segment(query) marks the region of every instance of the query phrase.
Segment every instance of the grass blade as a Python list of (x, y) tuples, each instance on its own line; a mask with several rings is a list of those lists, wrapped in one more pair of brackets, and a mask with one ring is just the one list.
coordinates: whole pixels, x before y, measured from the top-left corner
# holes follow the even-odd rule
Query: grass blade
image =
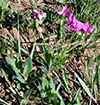
[(77, 73), (74, 72), (76, 77), (78, 78), (78, 80), (85, 91), (89, 96), (89, 97), (95, 101), (96, 103), (96, 101), (93, 96), (92, 94), (89, 90), (89, 89), (79, 76), (78, 77)]
[(23, 73), (25, 78), (26, 78), (30, 75), (29, 74), (32, 70), (32, 61), (31, 57), (28, 57), (26, 61), (25, 67)]
[(11, 85), (11, 83), (8, 78), (6, 72), (2, 69), (1, 69), (4, 77), (8, 84)]
[(0, 104), (3, 105), (1, 104), (5, 105), (9, 105), (9, 104), (0, 98)]

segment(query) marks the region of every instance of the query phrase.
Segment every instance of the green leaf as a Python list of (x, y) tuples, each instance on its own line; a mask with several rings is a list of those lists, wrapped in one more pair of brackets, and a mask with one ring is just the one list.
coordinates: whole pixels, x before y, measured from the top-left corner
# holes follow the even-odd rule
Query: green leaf
[(3, 105), (8, 105), (10, 104), (0, 98), (0, 104)]
[(68, 89), (68, 79), (66, 75), (64, 70), (62, 71), (63, 79), (63, 80), (65, 84), (67, 91)]
[(22, 99), (20, 103), (20, 105), (28, 105), (29, 100), (27, 99)]
[[(17, 76), (22, 77), (20, 73), (21, 73), (19, 69), (16, 67), (14, 59), (10, 57), (6, 57), (6, 60), (8, 64), (8, 69), (12, 72), (15, 72)], [(10, 66), (12, 67), (9, 67)], [(11, 69), (9, 69), (9, 68), (10, 68)]]
[(77, 105), (81, 105), (80, 99), (77, 97)]
[(21, 47), (22, 48), (20, 48), (22, 52), (26, 55), (29, 55), (29, 52), (25, 49)]
[(6, 81), (9, 85), (11, 87), (9, 87), (11, 91), (15, 94), (16, 94), (15, 90), (12, 88), (11, 83), (8, 78), (7, 74), (6, 73), (3, 69), (1, 69), (4, 77)]
[(64, 4), (65, 4), (65, 0), (57, 0), (57, 2)]
[(9, 4), (10, 3), (6, 0), (5, 1), (5, 2), (2, 0), (0, 0), (0, 7), (2, 7), (2, 9), (7, 9)]
[(20, 81), (21, 83), (25, 83), (25, 80), (22, 75), (20, 70), (16, 67), (14, 59), (10, 57), (6, 57), (6, 60), (8, 64), (8, 69), (10, 72), (14, 72), (12, 78), (12, 79), (16, 79)]
[(34, 43), (33, 46), (30, 56), (32, 60), (34, 53), (36, 45), (36, 43)]
[(56, 98), (57, 96), (57, 94), (55, 93), (48, 93), (49, 98)]
[(46, 60), (49, 65), (50, 63), (51, 57), (52, 57), (50, 53), (48, 52), (46, 52), (45, 55)]
[(61, 86), (61, 85), (60, 83), (57, 87), (57, 89), (55, 89), (55, 84), (52, 78), (50, 80), (50, 86), (52, 90), (51, 89), (52, 93), (55, 93), (60, 100), (60, 105), (65, 105), (64, 102), (63, 98), (62, 97), (59, 92), (59, 90)]
[(27, 79), (29, 75), (32, 70), (32, 61), (31, 57), (28, 57), (26, 61), (25, 66), (23, 73), (24, 77)]
[(25, 80), (26, 79), (21, 78), (23, 77), (13, 75), (12, 78), (12, 79), (16, 79), (22, 83), (26, 83)]
[(93, 96), (91, 92), (90, 93), (89, 89), (79, 76), (74, 72), (79, 81), (81, 85), (85, 91), (89, 96), (89, 97), (95, 101), (96, 103), (96, 101)]
[(0, 8), (2, 5), (2, 0), (0, 0)]
[(29, 98), (31, 94), (33, 89), (31, 88), (30, 90), (30, 88), (25, 92), (24, 97), (26, 99), (28, 99)]
[(9, 57), (6, 57), (6, 60), (9, 65), (14, 66), (15, 66), (15, 62), (13, 58)]
[(49, 83), (44, 74), (43, 76), (42, 83), (42, 87), (44, 91), (46, 87), (47, 89), (49, 87)]
[(6, 73), (3, 69), (1, 69), (4, 77), (6, 81), (10, 86), (11, 84), (11, 82), (10, 82)]
[(55, 85), (52, 78), (50, 78), (50, 87), (52, 88), (53, 92), (57, 93), (56, 92), (55, 89)]
[(88, 81), (90, 86), (92, 85), (92, 82), (89, 72), (90, 74), (89, 70), (89, 66), (87, 61), (86, 64), (86, 73)]

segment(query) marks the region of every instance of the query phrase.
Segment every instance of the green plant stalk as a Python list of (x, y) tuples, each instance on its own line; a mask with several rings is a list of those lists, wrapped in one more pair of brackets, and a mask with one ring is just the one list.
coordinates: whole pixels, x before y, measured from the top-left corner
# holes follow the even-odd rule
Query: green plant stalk
[(15, 0), (15, 10), (17, 13), (17, 20), (18, 18), (17, 23), (18, 33), (17, 37), (18, 41), (18, 52), (20, 55), (21, 51), (20, 40), (19, 27), (19, 16), (16, 4), (17, 4), (17, 1)]
[(45, 40), (41, 30), (41, 27), (39, 25), (41, 24), (41, 20), (40, 22), (37, 18), (35, 21), (35, 25), (38, 32), (38, 33), (43, 40), (43, 42), (45, 46), (46, 49), (46, 47)]
[(33, 56), (35, 50), (36, 42), (33, 44), (33, 46), (30, 56), (32, 60)]
[(87, 61), (86, 64), (86, 73), (87, 77), (90, 87), (92, 87), (92, 82), (89, 74), (88, 63)]
[(70, 45), (71, 41), (72, 41), (76, 34), (74, 31), (71, 37), (66, 46), (62, 52), (64, 54), (65, 54)]
[(4, 77), (6, 81), (9, 85), (10, 86), (9, 89), (15, 94), (16, 94), (15, 90), (12, 88), (11, 83), (8, 78), (7, 74), (6, 73), (3, 69), (1, 69)]
[(61, 39), (63, 35), (63, 27), (64, 17), (63, 19), (64, 16), (61, 17), (60, 29)]
[(18, 19), (18, 52), (20, 55), (21, 51), (20, 40), (19, 27), (19, 15), (17, 15)]

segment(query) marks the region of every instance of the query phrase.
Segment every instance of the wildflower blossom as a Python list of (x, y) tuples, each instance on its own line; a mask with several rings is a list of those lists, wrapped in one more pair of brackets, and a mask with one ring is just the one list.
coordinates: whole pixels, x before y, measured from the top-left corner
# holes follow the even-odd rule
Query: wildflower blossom
[(84, 24), (83, 29), (83, 31), (87, 33), (89, 36), (90, 32), (91, 34), (94, 29), (96, 27), (94, 25), (90, 26), (89, 27), (89, 22), (87, 20)]
[(71, 22), (73, 18), (73, 13), (69, 12), (66, 12), (66, 15), (68, 19), (68, 22)]
[(77, 20), (74, 16), (71, 21), (70, 21), (66, 27), (67, 28), (71, 29), (75, 31), (80, 31), (83, 27), (84, 24), (78, 20)]
[(64, 5), (63, 9), (59, 10), (57, 10), (57, 13), (60, 15), (64, 14), (67, 10), (67, 7), (65, 6)]
[(86, 32), (89, 26), (89, 22), (87, 21), (82, 24), (84, 24), (83, 29), (84, 32)]
[(46, 17), (46, 13), (41, 13), (36, 9), (34, 9), (33, 12), (34, 18), (36, 18), (40, 20), (41, 21), (43, 17)]
[(63, 9), (59, 10), (57, 10), (57, 13), (60, 15), (65, 14), (68, 18), (69, 21), (71, 21), (73, 14), (74, 13), (71, 13), (67, 7), (68, 6), (64, 6)]
[(64, 6), (63, 9), (59, 10), (57, 10), (57, 13), (60, 15), (65, 14), (67, 16), (68, 20), (68, 25), (65, 26), (66, 29), (70, 29), (75, 31), (79, 31), (82, 30), (88, 34), (88, 35), (94, 30), (95, 26), (93, 26), (95, 25), (89, 26), (89, 22), (87, 21), (84, 23), (83, 23), (77, 19), (76, 19), (74, 15), (73, 17), (73, 13), (71, 13), (67, 7), (68, 6)]
[(95, 28), (95, 26), (93, 25), (88, 28), (86, 33), (89, 35), (91, 32), (92, 34), (92, 32)]
[(78, 31), (82, 29), (83, 25), (83, 23), (78, 20), (74, 17), (73, 16), (73, 12), (72, 14), (66, 6), (64, 6), (63, 9), (57, 11), (58, 14), (60, 15), (65, 14), (67, 16), (68, 20), (68, 25), (65, 27), (71, 29), (75, 31)]

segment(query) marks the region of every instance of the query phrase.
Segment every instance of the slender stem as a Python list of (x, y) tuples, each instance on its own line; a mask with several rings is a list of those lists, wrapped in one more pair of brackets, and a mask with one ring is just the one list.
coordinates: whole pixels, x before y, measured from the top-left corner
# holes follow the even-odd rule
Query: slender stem
[(36, 43), (34, 43), (33, 46), (30, 56), (32, 60), (32, 58), (35, 50)]
[(18, 26), (17, 24), (18, 32), (17, 36), (18, 42), (18, 52), (20, 55), (21, 51), (20, 40), (20, 39), (19, 26), (19, 16), (17, 8), (17, 4), (16, 6), (17, 2), (16, 0), (15, 1), (15, 10), (17, 14), (17, 22)]
[(21, 49), (19, 48), (21, 48), (20, 44), (20, 40), (19, 27), (19, 15), (17, 15), (18, 21), (17, 20), (18, 26), (18, 53), (20, 54), (21, 53)]

